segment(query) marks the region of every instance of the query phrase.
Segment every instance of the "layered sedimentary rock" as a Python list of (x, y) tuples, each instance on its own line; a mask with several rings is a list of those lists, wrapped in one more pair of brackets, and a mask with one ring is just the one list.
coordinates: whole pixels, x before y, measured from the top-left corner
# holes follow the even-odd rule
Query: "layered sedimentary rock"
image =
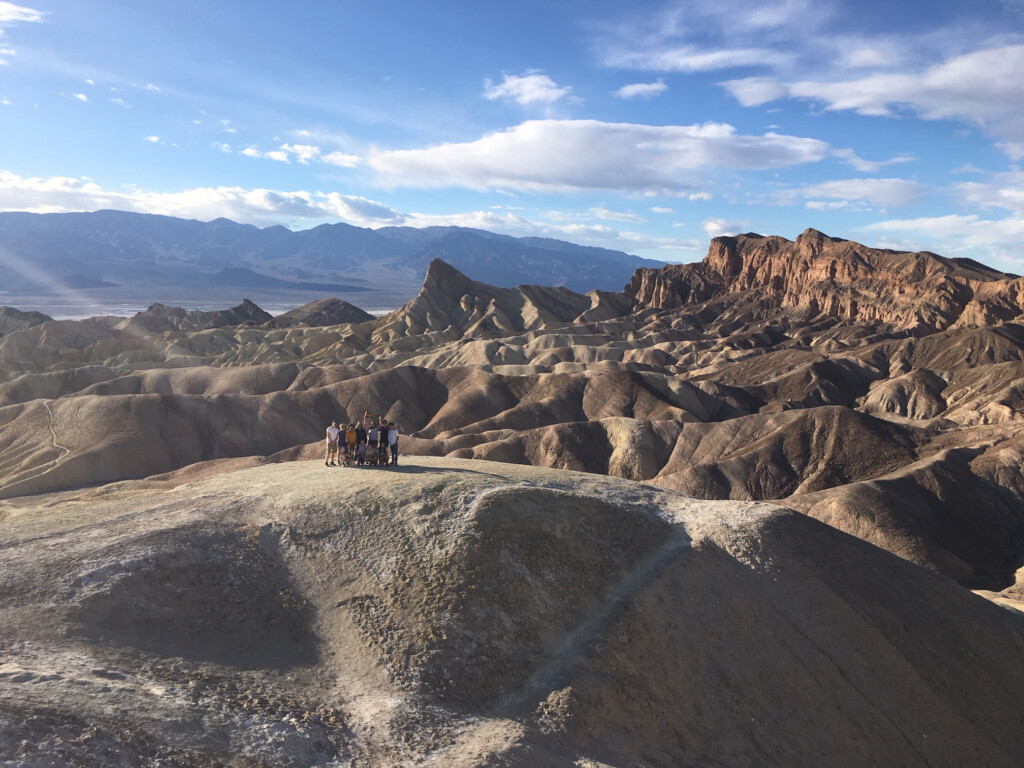
[(642, 305), (661, 309), (703, 302), (722, 295), (750, 291), (768, 293), (779, 308), (804, 312), (804, 317), (838, 317), (869, 324), (881, 324), (921, 334), (950, 327), (959, 322), (981, 324), (1012, 320), (1024, 313), (1024, 281), (967, 259), (947, 259), (929, 252), (907, 253), (874, 249), (849, 241), (833, 238), (809, 229), (793, 242), (780, 237), (766, 237), (754, 234), (714, 238), (706, 258), (701, 264), (638, 270), (627, 289)]

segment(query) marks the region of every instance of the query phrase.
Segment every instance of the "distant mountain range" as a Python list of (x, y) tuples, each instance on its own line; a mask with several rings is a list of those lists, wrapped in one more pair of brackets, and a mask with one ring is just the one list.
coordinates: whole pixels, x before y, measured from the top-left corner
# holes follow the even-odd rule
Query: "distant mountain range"
[(169, 294), (210, 298), (238, 293), (231, 289), (261, 289), (264, 300), (270, 294), (294, 293), (297, 304), (309, 299), (300, 294), (383, 292), (403, 300), (415, 294), (432, 259), (439, 258), (487, 283), (508, 288), (520, 284), (561, 285), (580, 292), (593, 289), (620, 290), (638, 267), (660, 267), (662, 263), (616, 251), (542, 238), (517, 238), (476, 229), (453, 227), (367, 229), (340, 223), (294, 232), (280, 225), (262, 229), (221, 218), (208, 222), (109, 210), (90, 213), (44, 214), (0, 213), (0, 261), (5, 266), (0, 292), (37, 296), (72, 291), (101, 295), (144, 295), (149, 300), (166, 300)]

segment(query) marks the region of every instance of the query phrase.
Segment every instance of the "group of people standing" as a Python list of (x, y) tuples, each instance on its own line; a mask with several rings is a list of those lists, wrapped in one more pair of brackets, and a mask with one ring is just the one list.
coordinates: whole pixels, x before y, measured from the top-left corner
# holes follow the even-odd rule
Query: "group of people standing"
[(338, 420), (333, 421), (326, 431), (326, 447), (325, 466), (341, 466), (362, 465), (381, 466), (398, 464), (398, 447), (399, 429), (397, 424), (383, 419), (369, 419), (366, 425), (363, 420), (348, 424), (347, 428), (339, 426)]

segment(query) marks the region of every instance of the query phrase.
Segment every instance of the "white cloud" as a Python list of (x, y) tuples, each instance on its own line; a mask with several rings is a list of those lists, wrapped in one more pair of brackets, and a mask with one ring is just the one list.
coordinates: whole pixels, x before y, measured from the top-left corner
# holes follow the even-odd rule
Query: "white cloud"
[(320, 155), (320, 148), (316, 146), (305, 144), (282, 144), (280, 150), (286, 152), (295, 156), (298, 163), (303, 165), (307, 165), (312, 161), (317, 159)]
[(1024, 139), (1024, 78), (1019, 77), (1024, 68), (1024, 44), (1014, 44), (986, 48), (957, 55), (917, 71), (885, 71), (851, 79), (824, 79), (783, 82), (778, 78), (757, 77), (723, 82), (723, 86), (744, 106), (755, 106), (787, 97), (821, 102), (830, 111), (851, 111), (870, 116), (892, 116), (908, 110), (922, 118), (931, 120), (956, 119), (984, 127), (993, 133), (1016, 140)]
[(494, 84), (489, 78), (484, 81), (484, 95), (488, 100), (511, 99), (522, 105), (538, 104), (550, 104), (568, 95), (572, 88), (568, 86), (560, 87), (549, 77), (540, 70), (529, 70), (521, 75), (511, 75), (505, 74), (502, 83)]
[(712, 199), (712, 194), (708, 192), (692, 192), (685, 195), (686, 199), (693, 201), (708, 201)]
[(146, 85), (142, 86), (143, 90), (160, 93), (162, 89), (156, 85), (152, 83), (147, 83)]
[(749, 223), (742, 221), (732, 221), (721, 218), (710, 218), (703, 220), (701, 226), (705, 233), (711, 237), (716, 237), (726, 235), (733, 235), (741, 233), (749, 227)]
[(154, 135), (149, 136), (143, 137), (145, 141), (156, 144), (162, 144), (164, 143), (159, 136)]
[(782, 83), (774, 79), (765, 77), (750, 77), (746, 78), (726, 81), (719, 83), (724, 88), (745, 107), (754, 107), (786, 97), (789, 93), (789, 89)]
[(359, 221), (365, 224), (382, 223), (396, 224), (405, 222), (405, 215), (386, 205), (363, 197), (343, 195), (339, 193), (330, 193), (325, 196), (325, 206), (334, 211), (338, 217), (351, 221)]
[(782, 191), (776, 194), (775, 198), (778, 202), (790, 204), (797, 198), (835, 200), (868, 203), (880, 206), (904, 206), (914, 204), (927, 189), (917, 182), (895, 178), (883, 178), (881, 179), (842, 179), (812, 184)]
[(675, 211), (671, 208), (663, 207), (659, 207), (651, 207), (650, 210), (655, 213), (662, 214), (671, 214)]
[(646, 99), (660, 94), (666, 91), (668, 87), (660, 77), (656, 82), (650, 83), (637, 83), (625, 85), (612, 92), (615, 96), (623, 99), (642, 98)]
[[(644, 16), (623, 13), (616, 23), (599, 28), (595, 40), (596, 53), (605, 65), (622, 69), (661, 72), (729, 71), (729, 78), (720, 83), (743, 106), (756, 107), (787, 98), (806, 100), (832, 111), (852, 111), (869, 116), (913, 116), (928, 120), (958, 120), (981, 128), (997, 140), (1004, 141), (1009, 158), (1020, 156), (1014, 145), (1024, 141), (1024, 35), (1004, 17), (966, 5), (955, 15), (941, 12), (911, 27), (896, 25), (889, 31), (861, 32), (867, 23), (856, 2), (789, 0), (752, 4), (747, 0), (675, 0)], [(1019, 5), (1022, 0), (1003, 0)]]
[(329, 193), (301, 191), (281, 191), (235, 187), (198, 188), (169, 193), (140, 191), (124, 192), (107, 190), (88, 180), (64, 177), (28, 178), (0, 170), (0, 210), (15, 210), (42, 213), (114, 209), (209, 220), (222, 216), (241, 222), (265, 225), (293, 221), (307, 221), (314, 223), (343, 219), (363, 226), (403, 221), (403, 215), (387, 206), (365, 198)]
[(1021, 170), (991, 175), (993, 182), (966, 182), (954, 185), (954, 190), (963, 202), (984, 209), (998, 208), (1006, 210), (1020, 216), (1024, 216), (1024, 174)]
[(82, 102), (88, 102), (88, 98), (85, 94), (81, 93), (75, 93), (72, 97)]
[(289, 164), (293, 156), (300, 165), (308, 165), (312, 162), (320, 160), (329, 164), (353, 166), (359, 162), (359, 158), (338, 153), (332, 153), (326, 156), (321, 156), (321, 151), (319, 147), (313, 145), (283, 144), (276, 150), (263, 152), (255, 147), (250, 146), (241, 151), (243, 155), (256, 158), (264, 158)]
[(632, 70), (691, 73), (764, 65), (781, 66), (789, 62), (791, 57), (785, 53), (767, 48), (751, 47), (711, 49), (693, 45), (682, 45), (657, 48), (612, 51), (605, 58), (605, 63), (609, 66)]
[(130, 105), (127, 104), (121, 97), (115, 97), (110, 99), (112, 103), (118, 106), (126, 109), (130, 109)]
[(905, 163), (915, 160), (914, 156), (906, 155), (900, 155), (884, 161), (869, 161), (859, 157), (852, 149), (833, 149), (831, 154), (857, 170), (864, 172), (873, 173), (889, 165)]
[(1024, 217), (1014, 216), (999, 220), (984, 219), (976, 215), (946, 215), (948, 216), (886, 220), (869, 225), (866, 230), (870, 232), (899, 233), (909, 238), (903, 242), (910, 244), (914, 250), (930, 250), (945, 255), (965, 255), (984, 261), (1002, 262), (1002, 268), (1019, 271), (1024, 262), (1019, 245), (1024, 235)]
[(1016, 162), (1024, 159), (1024, 141), (1019, 142), (1005, 142), (997, 143), (996, 147), (1002, 151), (1011, 161)]
[(767, 77), (752, 77), (726, 81), (719, 84), (732, 94), (743, 106), (752, 107), (793, 96), (792, 90), (790, 86), (778, 80)]
[(647, 220), (640, 216), (632, 213), (611, 211), (600, 207), (594, 207), (589, 210), (593, 215), (600, 219), (636, 223), (643, 223)]
[(357, 166), (362, 162), (361, 158), (355, 155), (343, 153), (339, 151), (335, 151), (323, 156), (322, 160), (324, 163), (341, 167), (353, 168)]
[(228, 154), (232, 153), (232, 149), (229, 144), (225, 143), (213, 142), (212, 146), (217, 149), (224, 153)]
[(1024, 45), (1011, 45), (959, 55), (916, 74), (883, 74), (846, 82), (824, 83), (811, 81), (794, 83), (790, 89), (794, 96), (824, 100), (829, 110), (849, 110), (871, 115), (889, 115), (895, 106), (905, 105), (923, 117), (931, 119), (956, 118), (983, 123), (1014, 117), (1024, 96), (1024, 81), (1018, 76), (1024, 66)]
[(26, 7), (18, 6), (12, 3), (4, 1), (0, 3), (0, 28), (18, 22), (41, 22), (45, 14), (40, 11)]
[(809, 210), (821, 211), (840, 210), (849, 208), (851, 204), (849, 200), (829, 201), (816, 201), (812, 200), (805, 203), (805, 207)]
[(91, 86), (95, 86), (95, 84), (94, 80), (90, 79), (85, 79), (84, 82), (89, 85)]
[(5, 97), (4, 98), (0, 98), (0, 104), (4, 105), (5, 106), (10, 106), (11, 102)]
[(231, 121), (228, 119), (222, 119), (220, 122), (221, 130), (227, 133), (236, 134), (238, 133), (238, 130), (231, 125)]
[(813, 139), (769, 133), (759, 136), (737, 134), (732, 125), (713, 123), (684, 126), (655, 126), (582, 120), (571, 121), (541, 120), (526, 122), (503, 131), (488, 134), (473, 142), (440, 145), (421, 149), (372, 152), (366, 160), (385, 182), (396, 186), (494, 188), (529, 190), (611, 189), (634, 191), (651, 190), (683, 191), (694, 186), (693, 172), (699, 169), (722, 168), (749, 170), (775, 169), (819, 161), (829, 153), (828, 143)]

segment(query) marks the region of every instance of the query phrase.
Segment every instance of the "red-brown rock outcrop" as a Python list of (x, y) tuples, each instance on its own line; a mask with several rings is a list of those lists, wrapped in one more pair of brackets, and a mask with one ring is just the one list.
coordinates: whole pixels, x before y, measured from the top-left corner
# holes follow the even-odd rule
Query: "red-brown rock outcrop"
[(949, 328), (959, 322), (978, 324), (1012, 320), (1024, 313), (1024, 282), (969, 260), (944, 258), (930, 252), (910, 253), (874, 249), (849, 241), (833, 238), (814, 230), (807, 230), (793, 242), (780, 237), (766, 237), (754, 234), (715, 238), (702, 264), (639, 270), (625, 290), (643, 306), (661, 309), (701, 303), (726, 294), (754, 291), (766, 296), (780, 309), (801, 312), (807, 317), (837, 317), (868, 324), (883, 325), (920, 334)]

